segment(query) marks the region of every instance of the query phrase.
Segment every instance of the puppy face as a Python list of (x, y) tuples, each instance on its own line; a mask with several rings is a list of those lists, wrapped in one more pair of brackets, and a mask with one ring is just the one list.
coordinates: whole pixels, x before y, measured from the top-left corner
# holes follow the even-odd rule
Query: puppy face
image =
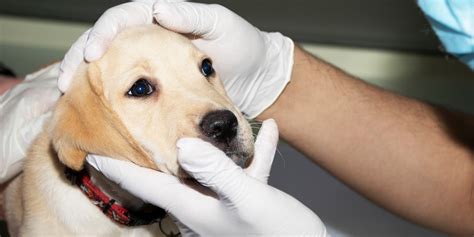
[[(198, 137), (210, 142), (222, 150), (241, 167), (247, 165), (253, 155), (253, 139), (250, 127), (239, 111), (233, 106), (226, 94), (223, 86), (218, 77), (218, 72), (213, 71), (211, 59), (194, 47), (189, 40), (155, 25), (131, 28), (119, 34), (110, 46), (106, 54), (99, 60), (88, 65), (82, 65), (70, 89), (60, 101), (55, 118), (53, 133), (53, 141), (61, 159), (66, 165), (78, 169), (82, 167), (83, 159), (64, 154), (63, 159), (60, 150), (71, 153), (71, 141), (74, 149), (79, 147), (81, 157), (85, 153), (95, 153), (121, 159), (126, 159), (143, 166), (153, 168), (182, 177), (177, 161), (176, 141), (182, 137)], [(65, 128), (77, 134), (88, 132), (80, 136), (70, 137), (61, 136)], [(64, 119), (70, 121), (65, 124)]]

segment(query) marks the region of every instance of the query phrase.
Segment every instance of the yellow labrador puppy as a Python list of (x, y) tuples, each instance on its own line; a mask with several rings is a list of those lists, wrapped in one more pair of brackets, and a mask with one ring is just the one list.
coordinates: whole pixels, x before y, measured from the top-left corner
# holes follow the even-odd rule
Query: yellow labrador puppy
[(187, 38), (154, 25), (130, 28), (117, 36), (104, 56), (96, 62), (81, 65), (69, 90), (58, 102), (52, 118), (30, 149), (23, 173), (7, 187), (5, 205), (9, 230), (13, 236), (117, 236), (121, 235), (156, 236), (162, 234), (158, 224), (163, 217), (163, 211), (155, 207), (151, 207), (127, 193), (85, 164), (85, 154), (93, 153), (130, 161), (136, 164), (185, 178), (186, 174), (180, 168), (177, 162), (176, 141), (182, 137), (199, 137), (216, 145), (238, 164), (243, 167), (249, 164), (253, 155), (253, 138), (250, 126), (226, 95), (222, 84), (213, 69), (211, 59), (194, 47)]

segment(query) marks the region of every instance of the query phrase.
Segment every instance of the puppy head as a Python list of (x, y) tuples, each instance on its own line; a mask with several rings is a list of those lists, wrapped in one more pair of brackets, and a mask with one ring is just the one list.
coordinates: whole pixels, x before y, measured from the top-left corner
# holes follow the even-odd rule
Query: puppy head
[(152, 168), (176, 175), (182, 175), (177, 162), (176, 141), (182, 137), (198, 137), (210, 142), (222, 150), (240, 166), (248, 165), (253, 155), (253, 138), (250, 126), (226, 95), (224, 88), (212, 66), (212, 59), (201, 52), (184, 37), (154, 25), (130, 28), (122, 32), (114, 39), (105, 55), (96, 62), (81, 65), (69, 90), (60, 100), (53, 118), (52, 141), (61, 161), (69, 167), (77, 170), (82, 168), (86, 153), (93, 153), (131, 161), (141, 166)]

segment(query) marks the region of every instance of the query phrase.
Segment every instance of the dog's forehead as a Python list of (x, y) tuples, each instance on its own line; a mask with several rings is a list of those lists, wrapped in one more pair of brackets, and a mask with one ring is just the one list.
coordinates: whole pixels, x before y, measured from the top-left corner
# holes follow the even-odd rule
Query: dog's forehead
[[(193, 45), (189, 39), (181, 35), (156, 25), (149, 25), (129, 28), (121, 32), (111, 43), (109, 48), (102, 58), (95, 62), (98, 73), (95, 80), (100, 82), (103, 86), (103, 93), (106, 95), (125, 88), (129, 88), (137, 80), (141, 78), (155, 79), (159, 79), (160, 83), (171, 85), (177, 83), (183, 78), (189, 78), (191, 71), (195, 71), (196, 76), (200, 76), (198, 66), (204, 55)], [(175, 80), (165, 80), (171, 78)]]
[(147, 65), (156, 70), (176, 67), (185, 68), (195, 65), (191, 62), (202, 58), (204, 54), (199, 51), (187, 38), (177, 33), (165, 29), (156, 25), (149, 25), (129, 28), (121, 32), (111, 43), (108, 50), (99, 61), (102, 72), (109, 75), (117, 75), (135, 69), (139, 66)]

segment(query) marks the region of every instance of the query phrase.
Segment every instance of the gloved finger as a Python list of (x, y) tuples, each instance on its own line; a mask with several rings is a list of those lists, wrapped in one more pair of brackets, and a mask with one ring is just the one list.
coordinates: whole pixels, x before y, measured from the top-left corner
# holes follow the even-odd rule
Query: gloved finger
[(278, 143), (279, 134), (278, 133), (278, 128), (276, 123), (273, 119), (269, 119), (264, 121), (261, 127), (255, 143), (255, 151), (254, 158), (252, 162), (249, 167), (244, 170), (250, 176), (255, 178), (264, 183), (267, 183), (273, 161)]
[(249, 179), (242, 169), (238, 166), (223, 152), (211, 144), (200, 139), (196, 138), (183, 138), (177, 141), (178, 153), (178, 160), (182, 168), (187, 171), (188, 174), (194, 178), (201, 184), (209, 188), (217, 194), (220, 198), (233, 202), (243, 194), (242, 190), (245, 189), (246, 183)]
[(185, 185), (176, 177), (157, 171), (141, 167), (129, 162), (102, 156), (89, 154), (86, 159), (89, 164), (97, 170), (126, 190), (145, 201), (160, 207), (178, 217), (183, 215), (183, 209), (193, 210), (193, 206), (199, 206), (194, 203), (206, 198), (206, 196)]
[(83, 55), (85, 45), (89, 34), (91, 30), (91, 28), (81, 35), (71, 47), (65, 55), (60, 65), (60, 71), (58, 79), (58, 87), (61, 92), (65, 92), (69, 86), (72, 80), (73, 75), (79, 66), (84, 60), (84, 53)]
[(109, 9), (104, 13), (94, 25), (89, 35), (84, 52), (85, 58), (88, 61), (93, 61), (99, 59), (106, 51), (110, 43), (116, 36), (119, 32), (128, 27), (153, 23), (152, 8), (150, 4), (139, 2), (128, 2)]
[(161, 25), (176, 32), (195, 35), (204, 37), (208, 39), (212, 38), (219, 19), (220, 11), (226, 9), (219, 5), (211, 5), (198, 3), (180, 2), (182, 3), (159, 2), (155, 2), (153, 9), (153, 14), (157, 22)]

